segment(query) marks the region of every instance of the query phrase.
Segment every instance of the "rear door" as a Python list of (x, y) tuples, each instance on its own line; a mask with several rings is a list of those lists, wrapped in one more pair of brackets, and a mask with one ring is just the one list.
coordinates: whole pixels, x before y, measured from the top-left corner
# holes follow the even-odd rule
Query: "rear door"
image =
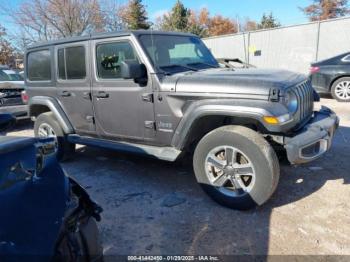
[(138, 63), (142, 63), (142, 57), (137, 50), (136, 46), (131, 37), (119, 37), (108, 39), (99, 39), (92, 41), (93, 48), (94, 62), (93, 97), (93, 102), (95, 113), (95, 118), (97, 131), (100, 136), (108, 139), (119, 140), (134, 140), (138, 141), (145, 140), (153, 140), (155, 135), (154, 110), (152, 87), (150, 77), (148, 77), (147, 84), (141, 85), (132, 80), (122, 79), (120, 73), (120, 64), (124, 61), (128, 61)]
[(71, 122), (76, 132), (76, 133), (84, 135), (94, 135), (96, 131), (93, 115), (93, 110), (91, 96), (91, 81), (90, 74), (91, 70), (89, 60), (89, 41), (84, 41), (55, 46), (55, 57), (57, 84), (57, 96), (63, 108)]

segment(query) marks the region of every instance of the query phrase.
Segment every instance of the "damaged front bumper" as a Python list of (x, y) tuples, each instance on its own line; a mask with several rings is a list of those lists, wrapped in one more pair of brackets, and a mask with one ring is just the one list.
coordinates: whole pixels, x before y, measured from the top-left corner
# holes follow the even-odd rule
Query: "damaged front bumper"
[(284, 146), (286, 150), (288, 159), (291, 164), (301, 164), (309, 162), (315, 160), (321, 156), (330, 149), (334, 135), (335, 131), (339, 125), (339, 119), (333, 111), (326, 107), (322, 107), (321, 110), (314, 113), (314, 117), (309, 121), (299, 133), (292, 137), (284, 137)]

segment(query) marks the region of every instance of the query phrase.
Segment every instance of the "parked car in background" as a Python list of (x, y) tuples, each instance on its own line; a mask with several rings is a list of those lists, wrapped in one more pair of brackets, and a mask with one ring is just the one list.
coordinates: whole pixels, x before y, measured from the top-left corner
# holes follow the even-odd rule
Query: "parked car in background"
[(313, 86), (317, 92), (322, 93), (330, 93), (334, 99), (340, 102), (350, 102), (350, 52), (327, 59), (312, 64), (310, 70), (310, 75)]
[[(100, 221), (102, 209), (95, 202), (91, 200), (87, 192), (76, 182), (65, 174), (56, 159), (55, 153), (56, 149), (56, 142), (53, 138), (45, 139), (0, 136), (0, 262), (15, 261), (102, 261), (102, 249), (100, 245), (96, 221)], [(16, 120), (10, 114), (0, 114), (0, 132), (7, 128)]]
[(23, 77), (18, 73), (5, 67), (1, 67), (0, 70), (0, 113), (10, 113), (14, 115), (18, 120), (23, 119), (27, 119), (29, 116), (28, 111), (28, 107), (25, 102), (22, 98), (22, 92), (25, 90), (24, 85)]
[(5, 67), (1, 68), (0, 69), (0, 83), (6, 82), (10, 82), (13, 84), (17, 84), (22, 85), (24, 84), (24, 80), (20, 73), (8, 68), (3, 68)]

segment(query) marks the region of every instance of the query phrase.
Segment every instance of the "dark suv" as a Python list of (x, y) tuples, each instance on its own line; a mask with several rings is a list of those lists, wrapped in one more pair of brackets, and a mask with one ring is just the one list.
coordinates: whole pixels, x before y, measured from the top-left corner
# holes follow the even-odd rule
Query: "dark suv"
[(14, 71), (6, 67), (0, 67), (0, 113), (9, 113), (16, 117), (18, 121), (19, 120), (28, 118), (28, 107), (23, 100), (24, 82), (22, 76)]
[(208, 194), (221, 204), (238, 209), (247, 209), (265, 203), (277, 188), (280, 172), (276, 152), (285, 152), (291, 164), (300, 164), (315, 160), (329, 149), (339, 120), (331, 110), (324, 108), (318, 112), (313, 111), (314, 91), (309, 80), (301, 75), (286, 71), (221, 68), (209, 50), (199, 38), (190, 34), (148, 31), (136, 31), (99, 34), (38, 44), (29, 48), (26, 53), (26, 84), (28, 88), (30, 115), (35, 118), (35, 135), (41, 137), (52, 136), (56, 138), (59, 159), (73, 154), (75, 143), (146, 154), (163, 160), (174, 161), (188, 152), (193, 156), (193, 166), (197, 180)]

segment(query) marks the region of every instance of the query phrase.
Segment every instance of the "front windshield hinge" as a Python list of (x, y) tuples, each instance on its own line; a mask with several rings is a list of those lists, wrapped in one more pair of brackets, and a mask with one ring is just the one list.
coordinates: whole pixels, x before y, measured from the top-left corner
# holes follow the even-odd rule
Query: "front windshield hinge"
[(269, 97), (270, 101), (275, 102), (279, 102), (280, 98), (280, 90), (277, 88), (271, 88), (270, 91)]

